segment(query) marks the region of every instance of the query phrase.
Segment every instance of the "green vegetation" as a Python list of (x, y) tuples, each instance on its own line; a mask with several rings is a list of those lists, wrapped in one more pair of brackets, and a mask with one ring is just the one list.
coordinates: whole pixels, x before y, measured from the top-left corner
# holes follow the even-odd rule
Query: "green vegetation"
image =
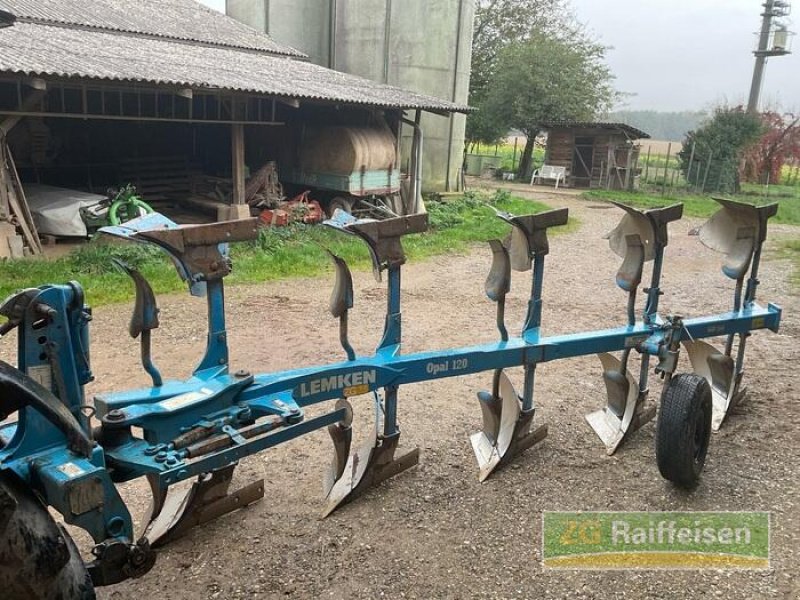
[(560, 39), (545, 31), (532, 29), (525, 40), (512, 42), (498, 52), (495, 70), (490, 80), (490, 93), (478, 107), (499, 118), (506, 126), (523, 132), (527, 137), (517, 174), (520, 179), (529, 177), (532, 171), (532, 156), (535, 139), (542, 129), (541, 124), (549, 121), (572, 120), (591, 120), (596, 113), (612, 105), (617, 96), (612, 86), (613, 76), (604, 62), (606, 47), (586, 37)]
[(757, 141), (767, 130), (758, 115), (746, 112), (742, 107), (728, 107), (722, 106), (715, 109), (711, 118), (703, 123), (695, 130), (689, 132), (683, 142), (683, 147), (679, 155), (681, 162), (681, 169), (689, 183), (704, 191), (719, 191), (737, 193), (740, 189), (740, 178), (739, 167), (744, 152)]
[[(616, 200), (623, 203), (644, 208), (659, 207), (678, 202), (684, 202), (684, 216), (707, 217), (716, 211), (719, 205), (708, 195), (686, 194), (675, 195), (669, 194), (663, 196), (655, 193), (595, 190), (583, 193), (582, 198), (594, 200)], [(779, 210), (772, 222), (785, 224), (800, 225), (800, 202), (777, 198), (744, 197), (740, 195), (737, 199), (759, 205), (775, 201), (779, 201)]]
[[(513, 143), (505, 143), (494, 145), (477, 144), (472, 144), (468, 151), (471, 154), (499, 156), (502, 157), (501, 170), (505, 172), (515, 172), (520, 160), (525, 145), (524, 142), (517, 144), (516, 154)], [(540, 167), (544, 162), (545, 148), (537, 145), (533, 152), (533, 169)]]
[(790, 198), (800, 201), (800, 185), (765, 185), (753, 183), (743, 183), (741, 186), (741, 194), (748, 196), (757, 196), (774, 200)]
[(470, 88), (470, 104), (479, 109), (467, 118), (466, 137), (468, 141), (492, 144), (506, 136), (509, 130), (516, 129), (528, 137), (517, 170), (519, 180), (531, 176), (534, 142), (543, 122), (559, 120), (588, 120), (611, 106), (617, 95), (612, 86), (613, 76), (605, 62), (607, 47), (597, 40), (592, 32), (580, 24), (567, 0), (476, 0), (475, 11)]
[[(717, 190), (719, 180), (712, 181), (713, 168), (708, 168), (708, 175), (706, 171), (708, 165), (701, 160), (699, 153), (695, 156), (691, 176), (694, 183), (689, 183), (681, 167), (681, 161), (676, 151), (679, 146), (675, 145), (668, 161), (666, 154), (651, 152), (648, 157), (647, 143), (643, 142), (637, 166), (640, 171), (639, 186), (645, 190), (649, 189), (660, 195), (662, 187), (667, 187), (667, 194), (697, 194), (705, 179), (707, 184), (707, 193), (724, 193)], [(749, 196), (756, 196), (766, 199), (794, 198), (800, 200), (800, 166), (784, 165), (778, 183), (765, 184), (741, 182), (739, 193)]]
[[(57, 260), (33, 259), (11, 260), (0, 263), (0, 298), (22, 288), (76, 280), (83, 284), (90, 304), (94, 306), (130, 300), (133, 296), (133, 287), (127, 277), (112, 266), (111, 258), (118, 258), (138, 268), (151, 283), (157, 294), (177, 291), (185, 289), (170, 261), (158, 249), (148, 246), (123, 243), (107, 243), (102, 237)], [(231, 284), (252, 283), (291, 277), (314, 276), (330, 269), (330, 261), (325, 252), (327, 248), (347, 260), (352, 269), (368, 269), (371, 264), (366, 246), (360, 241), (324, 227), (296, 224), (289, 227), (264, 229), (257, 240), (248, 243), (234, 244), (231, 251), (235, 271), (226, 279)], [(494, 216), (492, 207), (519, 214), (546, 210), (545, 205), (510, 196), (507, 192), (498, 191), (494, 196), (471, 194), (444, 202), (428, 201), (430, 230), (423, 234), (410, 236), (404, 240), (404, 248), (412, 261), (440, 254), (463, 251), (471, 244), (507, 235), (508, 226)]]

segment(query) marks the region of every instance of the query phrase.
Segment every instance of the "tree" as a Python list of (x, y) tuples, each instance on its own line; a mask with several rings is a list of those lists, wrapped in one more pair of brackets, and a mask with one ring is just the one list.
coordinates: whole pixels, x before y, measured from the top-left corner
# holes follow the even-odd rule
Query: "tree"
[(510, 126), (483, 108), (492, 91), (492, 81), (500, 54), (510, 45), (528, 39), (533, 31), (545, 32), (554, 37), (567, 37), (573, 32), (578, 34), (580, 27), (576, 24), (567, 0), (476, 0), (476, 5), (472, 49), (472, 61), (470, 85), (470, 104), (479, 109), (467, 119), (467, 142), (495, 143), (509, 132)]
[(761, 112), (761, 120), (766, 131), (757, 142), (747, 152), (745, 156), (743, 178), (746, 181), (762, 183), (779, 183), (782, 167), (789, 161), (800, 161), (800, 117), (788, 113), (784, 115), (774, 111)]
[(567, 40), (553, 35), (546, 31), (533, 30), (525, 40), (510, 44), (499, 53), (489, 84), (489, 91), (481, 109), (496, 116), (510, 128), (518, 129), (528, 137), (518, 170), (518, 178), (526, 178), (531, 170), (534, 142), (544, 122), (563, 120), (588, 120), (611, 106), (617, 95), (612, 86), (613, 76), (603, 61), (606, 48), (586, 37)]
[(698, 128), (689, 132), (684, 140), (682, 149), (678, 155), (681, 162), (681, 169), (689, 183), (705, 191), (739, 192), (740, 178), (739, 167), (745, 152), (758, 140), (765, 130), (759, 115), (746, 112), (740, 105), (736, 107), (719, 107), (714, 110), (711, 118)]

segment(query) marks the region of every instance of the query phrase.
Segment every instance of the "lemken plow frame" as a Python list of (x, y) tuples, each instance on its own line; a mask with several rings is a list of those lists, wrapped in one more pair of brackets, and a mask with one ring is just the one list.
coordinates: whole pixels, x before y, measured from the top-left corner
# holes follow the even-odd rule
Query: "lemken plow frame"
[[(230, 369), (222, 282), (231, 269), (226, 244), (256, 237), (256, 220), (180, 227), (156, 212), (102, 231), (108, 235), (158, 246), (168, 253), (193, 295), (205, 295), (208, 307), (208, 342), (200, 364), (186, 381), (164, 381), (150, 355), (152, 333), (160, 324), (153, 290), (137, 270), (118, 264), (134, 281), (136, 298), (129, 334), (140, 339), (142, 366), (153, 380), (151, 387), (99, 396), (88, 404), (83, 387), (92, 379), (89, 348), (89, 313), (79, 283), (25, 289), (5, 301), (0, 311), (9, 320), (0, 327), (2, 335), (18, 327), (18, 366), (0, 363), (0, 457), (0, 585), (6, 597), (92, 598), (94, 588), (144, 574), (154, 565), (156, 547), (209, 520), (260, 499), (264, 493), (262, 481), (230, 493), (233, 471), (239, 459), (326, 427), (335, 449), (325, 481), (324, 516), (360, 495), (364, 490), (417, 464), (419, 449), (402, 449), (397, 418), (400, 387), (405, 384), (491, 371), (491, 385), (477, 394), (484, 427), (470, 437), (481, 481), (547, 436), (547, 426), (536, 423), (535, 374), (539, 363), (597, 353), (608, 398), (603, 407), (585, 417), (610, 455), (658, 412), (656, 451), (660, 474), (681, 487), (693, 487), (702, 471), (712, 429), (717, 429), (741, 396), (746, 342), (754, 329), (779, 330), (781, 308), (756, 302), (761, 251), (776, 204), (758, 207), (720, 199), (720, 209), (699, 231), (701, 242), (724, 255), (723, 274), (734, 281), (731, 312), (692, 318), (658, 313), (668, 224), (682, 217), (682, 204), (644, 211), (617, 204), (625, 215), (608, 237), (611, 249), (623, 259), (615, 281), (628, 296), (626, 321), (617, 328), (544, 337), (541, 319), (545, 260), (549, 252), (548, 229), (567, 223), (567, 209), (520, 216), (497, 213), (511, 228), (506, 241), (490, 240), (493, 261), (484, 289), (496, 306), (497, 341), (469, 347), (404, 355), (401, 351), (401, 269), (406, 259), (400, 238), (427, 230), (426, 213), (380, 221), (360, 220), (340, 210), (326, 225), (363, 240), (370, 252), (376, 280), (386, 279), (388, 297), (383, 336), (372, 356), (357, 356), (348, 339), (348, 314), (354, 303), (352, 276), (344, 260), (332, 254), (336, 278), (329, 309), (339, 323), (343, 360), (334, 364), (256, 375)], [(530, 300), (520, 336), (511, 336), (505, 322), (505, 304), (513, 272), (531, 272)], [(114, 484), (146, 476), (153, 495), (144, 530), (135, 535), (133, 521)], [(353, 449), (351, 397), (372, 395), (376, 425), (366, 445)], [(47, 506), (57, 509), (66, 522), (87, 530), (95, 542), (92, 561), (85, 565), (68, 534), (50, 517)], [(659, 403), (648, 397), (650, 368), (665, 381)], [(687, 350), (694, 373), (676, 373), (682, 345)], [(505, 369), (524, 368), (522, 392), (516, 391)], [(307, 419), (305, 407), (329, 402), (330, 411)], [(637, 293), (647, 273), (644, 307), (637, 320)], [(721, 349), (703, 340), (724, 337)]]

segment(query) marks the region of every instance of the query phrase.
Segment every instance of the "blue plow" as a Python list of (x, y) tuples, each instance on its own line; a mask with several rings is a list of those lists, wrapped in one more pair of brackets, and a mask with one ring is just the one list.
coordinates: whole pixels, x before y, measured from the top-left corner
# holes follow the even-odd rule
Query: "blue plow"
[[(757, 304), (758, 271), (769, 218), (776, 213), (776, 205), (756, 207), (720, 198), (720, 210), (700, 230), (699, 241), (724, 255), (723, 274), (735, 282), (731, 311), (693, 318), (658, 313), (669, 223), (682, 218), (682, 204), (643, 211), (619, 204), (624, 217), (606, 239), (622, 260), (615, 282), (627, 295), (627, 319), (616, 328), (547, 337), (542, 332), (542, 295), (549, 229), (568, 223), (567, 209), (518, 216), (497, 212), (510, 228), (507, 240), (490, 240), (493, 261), (484, 289), (496, 306), (497, 340), (473, 346), (412, 354), (402, 354), (401, 269), (406, 260), (401, 237), (427, 230), (426, 213), (373, 222), (339, 211), (326, 225), (363, 241), (370, 251), (375, 279), (387, 282), (388, 296), (382, 339), (373, 355), (357, 356), (348, 338), (348, 314), (354, 303), (353, 281), (346, 262), (332, 254), (336, 278), (328, 310), (338, 321), (343, 357), (338, 363), (256, 375), (230, 369), (225, 316), (224, 279), (232, 270), (227, 244), (257, 237), (256, 219), (181, 227), (156, 212), (103, 231), (107, 235), (160, 247), (169, 255), (192, 294), (206, 297), (208, 334), (205, 353), (189, 379), (165, 382), (151, 356), (151, 336), (160, 324), (155, 296), (143, 275), (126, 264), (117, 264), (133, 281), (137, 296), (128, 333), (140, 339), (142, 365), (153, 381), (148, 388), (101, 395), (89, 403), (83, 387), (92, 380), (89, 331), (91, 313), (76, 282), (23, 290), (3, 302), (0, 313), (8, 319), (0, 328), (0, 335), (18, 329), (18, 366), (0, 365), (0, 555), (21, 551), (12, 541), (26, 535), (44, 544), (66, 534), (56, 527), (44, 506), (55, 508), (67, 523), (83, 528), (94, 539), (93, 560), (84, 566), (69, 539), (64, 566), (41, 585), (60, 585), (70, 597), (92, 597), (92, 588), (139, 576), (154, 566), (155, 549), (197, 525), (258, 500), (265, 492), (261, 481), (232, 492), (228, 491), (238, 460), (325, 427), (335, 450), (324, 483), (323, 517), (359, 496), (367, 489), (419, 463), (419, 450), (401, 446), (397, 413), (401, 385), (483, 372), (492, 372), (490, 389), (477, 393), (484, 426), (470, 437), (481, 481), (547, 436), (547, 425), (536, 423), (535, 374), (540, 363), (597, 353), (607, 396), (605, 405), (585, 417), (609, 455), (657, 414), (657, 463), (662, 476), (688, 489), (698, 485), (712, 428), (717, 429), (742, 396), (745, 343), (754, 330), (780, 328), (781, 308)], [(532, 273), (526, 316), (519, 335), (510, 336), (504, 319), (512, 272)], [(139, 534), (115, 484), (145, 476), (152, 491), (151, 509)], [(353, 397), (370, 396), (376, 423), (364, 447), (353, 449)], [(0, 585), (10, 591), (31, 573), (0, 568)], [(648, 379), (654, 373), (664, 379), (660, 399), (650, 398)], [(682, 348), (689, 354), (693, 373), (676, 373)], [(647, 270), (649, 277), (641, 313), (637, 316), (637, 294)], [(524, 375), (519, 394), (506, 371), (521, 367)], [(326, 402), (330, 410), (306, 419), (305, 408)], [(723, 338), (722, 350), (704, 340)]]

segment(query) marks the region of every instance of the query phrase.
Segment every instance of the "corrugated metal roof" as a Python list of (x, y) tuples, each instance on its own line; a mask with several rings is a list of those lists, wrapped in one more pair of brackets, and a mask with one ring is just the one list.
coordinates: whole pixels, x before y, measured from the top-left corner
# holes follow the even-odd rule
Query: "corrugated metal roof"
[(288, 56), (305, 57), (304, 53), (285, 45), (279, 44), (266, 35), (193, 0), (0, 0), (0, 11), (7, 11), (22, 21), (26, 20), (123, 32), (267, 52)]
[(623, 132), (631, 139), (647, 139), (651, 137), (648, 133), (625, 123), (611, 122), (565, 121), (551, 121), (540, 124), (544, 129), (565, 128), (588, 129), (596, 129), (615, 130)]
[(402, 109), (417, 109), (447, 112), (470, 112), (468, 107), (324, 68), (304, 61), (258, 53), (93, 30), (77, 29), (17, 21), (13, 26), (0, 29), (0, 72), (23, 74), (33, 76), (136, 82), (154, 85), (171, 85), (196, 89), (211, 88), (281, 97)]

